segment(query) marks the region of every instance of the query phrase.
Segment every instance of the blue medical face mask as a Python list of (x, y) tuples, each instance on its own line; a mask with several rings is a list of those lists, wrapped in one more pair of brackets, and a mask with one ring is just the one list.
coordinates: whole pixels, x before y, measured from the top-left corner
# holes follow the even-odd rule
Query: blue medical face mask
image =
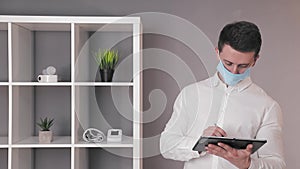
[(227, 85), (232, 86), (236, 85), (238, 83), (246, 78), (250, 76), (250, 68), (247, 69), (244, 73), (240, 74), (234, 74), (227, 70), (224, 66), (221, 60), (220, 59), (219, 65), (218, 63), (217, 69), (223, 78), (224, 81)]

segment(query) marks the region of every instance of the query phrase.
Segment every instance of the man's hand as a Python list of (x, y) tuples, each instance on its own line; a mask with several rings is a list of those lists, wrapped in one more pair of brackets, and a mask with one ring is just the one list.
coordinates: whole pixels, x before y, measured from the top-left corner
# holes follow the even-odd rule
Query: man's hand
[(207, 153), (215, 155), (223, 158), (227, 160), (234, 165), (240, 169), (248, 169), (250, 165), (251, 161), (250, 157), (252, 150), (253, 146), (254, 145), (250, 144), (246, 147), (246, 149), (239, 150), (231, 147), (227, 145), (222, 143), (218, 143), (218, 146), (211, 144), (209, 144), (206, 148)]
[(225, 131), (221, 128), (217, 126), (210, 126), (204, 130), (202, 136), (213, 136), (222, 137), (226, 137), (227, 135)]

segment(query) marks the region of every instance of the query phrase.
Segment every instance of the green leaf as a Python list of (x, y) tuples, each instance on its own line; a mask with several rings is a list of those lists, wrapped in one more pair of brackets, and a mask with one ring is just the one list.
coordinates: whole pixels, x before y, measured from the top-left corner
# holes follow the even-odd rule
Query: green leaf
[(100, 69), (112, 69), (114, 70), (117, 63), (119, 59), (118, 52), (119, 51), (106, 49), (102, 50), (99, 48), (97, 52), (94, 52), (93, 56), (94, 56), (96, 63), (99, 65)]
[(54, 119), (49, 119), (51, 118), (48, 119), (47, 117), (43, 119), (41, 118), (40, 117), (40, 122), (37, 122), (37, 124), (41, 129), (43, 131), (49, 131), (51, 126), (54, 124)]

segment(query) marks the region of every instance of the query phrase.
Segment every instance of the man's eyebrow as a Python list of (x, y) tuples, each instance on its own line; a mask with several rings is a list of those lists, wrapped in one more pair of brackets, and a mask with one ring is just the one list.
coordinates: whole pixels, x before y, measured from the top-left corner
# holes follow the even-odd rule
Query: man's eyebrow
[(238, 64), (241, 65), (246, 65), (247, 66), (251, 63), (246, 63), (242, 64)]
[[(224, 61), (230, 63), (230, 64), (234, 64), (234, 63), (228, 60), (224, 59), (223, 58)], [(237, 64), (240, 65), (249, 65), (251, 63), (240, 63), (242, 64)]]
[(224, 59), (222, 59), (226, 62), (232, 63), (234, 63), (228, 60)]

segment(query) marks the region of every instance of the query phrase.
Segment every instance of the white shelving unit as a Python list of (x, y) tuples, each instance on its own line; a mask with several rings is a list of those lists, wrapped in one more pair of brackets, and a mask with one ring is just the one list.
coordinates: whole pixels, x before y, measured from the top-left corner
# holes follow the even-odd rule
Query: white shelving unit
[[(0, 40), (1, 44), (0, 51), (0, 113), (1, 117), (0, 130), (0, 169), (21, 169), (25, 168), (32, 169), (58, 168), (63, 169), (90, 169), (103, 168), (142, 169), (142, 164), (141, 137), (142, 139), (141, 117), (142, 106), (141, 101), (142, 77), (141, 72), (142, 68), (141, 51), (141, 23), (139, 17), (87, 17), (65, 16), (0, 16)], [(113, 82), (101, 82), (99, 77), (98, 68), (91, 53), (99, 49), (117, 49), (120, 55), (120, 59), (113, 78)], [(100, 143), (87, 143), (82, 138), (84, 130), (91, 127), (96, 128), (106, 134), (108, 129), (119, 128), (123, 131), (122, 143), (109, 143), (105, 140)], [(38, 139), (38, 128), (35, 123), (42, 117), (50, 117), (55, 119), (52, 129), (54, 133), (54, 140), (49, 144), (39, 144)], [(59, 81), (54, 83), (39, 83), (36, 79), (43, 69), (51, 65), (56, 67)]]

